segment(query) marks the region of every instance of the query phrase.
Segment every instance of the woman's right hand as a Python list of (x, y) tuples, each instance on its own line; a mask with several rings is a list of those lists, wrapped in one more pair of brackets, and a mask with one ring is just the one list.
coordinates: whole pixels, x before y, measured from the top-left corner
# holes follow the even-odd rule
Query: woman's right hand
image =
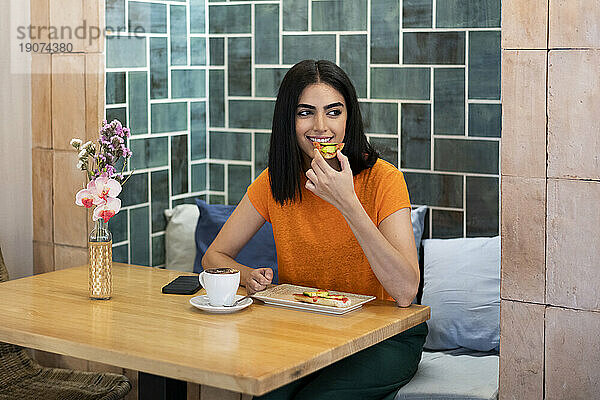
[(249, 295), (253, 294), (259, 291), (266, 289), (268, 285), (272, 283), (273, 277), (273, 270), (270, 268), (256, 268), (258, 269), (253, 269), (246, 275), (244, 285)]

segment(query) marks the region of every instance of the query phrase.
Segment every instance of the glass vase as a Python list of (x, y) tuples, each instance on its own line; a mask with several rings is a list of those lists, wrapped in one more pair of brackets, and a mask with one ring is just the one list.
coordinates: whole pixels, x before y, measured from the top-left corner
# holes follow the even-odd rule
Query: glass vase
[(108, 228), (108, 223), (101, 218), (94, 222), (96, 223), (89, 235), (88, 241), (89, 257), (89, 297), (92, 299), (101, 299), (106, 300), (111, 298), (112, 294), (112, 235)]

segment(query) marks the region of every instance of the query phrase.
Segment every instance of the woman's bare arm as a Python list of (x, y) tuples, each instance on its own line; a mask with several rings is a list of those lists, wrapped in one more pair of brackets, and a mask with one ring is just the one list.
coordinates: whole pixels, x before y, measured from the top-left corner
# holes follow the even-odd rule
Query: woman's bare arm
[(263, 226), (266, 221), (254, 207), (246, 195), (242, 199), (222, 228), (217, 236), (207, 250), (202, 260), (202, 265), (204, 269), (220, 267), (228, 267), (240, 270), (241, 276), (240, 280), (242, 285), (245, 286), (250, 294), (265, 289), (268, 284), (270, 284), (273, 278), (273, 272), (271, 268), (262, 268), (254, 269), (237, 263), (234, 259), (241, 250), (261, 227)]
[(386, 218), (376, 227), (358, 202), (354, 211), (344, 215), (349, 225), (362, 248), (376, 276), (388, 293), (395, 299), (399, 306), (409, 306), (417, 292), (420, 276), (418, 264), (418, 260), (412, 228), (410, 213), (410, 208), (405, 208), (397, 211)]

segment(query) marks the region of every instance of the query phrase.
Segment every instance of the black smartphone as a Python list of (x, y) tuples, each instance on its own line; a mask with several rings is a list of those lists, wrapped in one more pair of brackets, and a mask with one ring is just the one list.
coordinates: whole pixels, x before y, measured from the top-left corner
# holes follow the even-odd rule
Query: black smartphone
[(162, 292), (166, 294), (177, 294), (190, 295), (196, 293), (200, 289), (200, 285), (199, 280), (197, 275), (192, 276), (180, 276), (175, 279), (166, 285), (162, 287)]

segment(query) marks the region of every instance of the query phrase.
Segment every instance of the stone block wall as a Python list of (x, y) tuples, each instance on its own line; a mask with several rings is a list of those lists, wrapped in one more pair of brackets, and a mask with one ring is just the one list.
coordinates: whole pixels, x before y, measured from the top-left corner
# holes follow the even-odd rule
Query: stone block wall
[(500, 380), (500, 399), (596, 399), (600, 391), (600, 284), (600, 135), (600, 2), (584, 0), (503, 0), (502, 7), (502, 100), (503, 107), (501, 163), (501, 213), (502, 259)]
[[(68, 43), (73, 46), (70, 53), (32, 53), (32, 172), (34, 273), (48, 272), (55, 269), (81, 265), (87, 263), (87, 236), (91, 223), (85, 209), (74, 204), (74, 194), (86, 184), (85, 175), (76, 168), (77, 153), (69, 144), (71, 138), (78, 137), (85, 141), (95, 138), (104, 114), (104, 40), (88, 40), (75, 37), (76, 28), (83, 26), (104, 26), (104, 1), (60, 0), (30, 0), (31, 24), (40, 35), (32, 36), (32, 42), (43, 42)], [(48, 37), (53, 26), (60, 35), (59, 39)], [(70, 39), (67, 34), (70, 28), (72, 33)], [(36, 27), (47, 28), (39, 31)]]

